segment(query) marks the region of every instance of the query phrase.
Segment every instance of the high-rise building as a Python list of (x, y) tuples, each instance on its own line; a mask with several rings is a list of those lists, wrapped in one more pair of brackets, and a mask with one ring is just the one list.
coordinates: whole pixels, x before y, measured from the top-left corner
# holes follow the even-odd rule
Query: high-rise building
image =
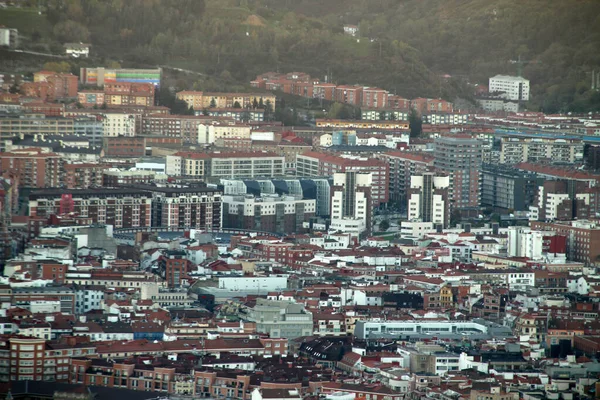
[(23, 187), (43, 188), (50, 187), (57, 187), (62, 183), (63, 175), (63, 160), (59, 155), (52, 153), (44, 153), (40, 148), (27, 148), (13, 151), (9, 153), (0, 153), (0, 173), (4, 174), (9, 173), (16, 177), (19, 185)]
[(378, 207), (382, 204), (387, 203), (389, 199), (389, 167), (386, 161), (371, 158), (361, 157), (345, 157), (312, 151), (301, 154), (298, 154), (296, 158), (296, 175), (300, 177), (316, 177), (331, 176), (336, 173), (341, 172), (353, 172), (370, 173), (372, 176), (371, 199), (374, 207)]
[(380, 158), (388, 162), (389, 166), (389, 190), (391, 200), (400, 203), (405, 203), (407, 196), (407, 192), (409, 188), (412, 175), (420, 175), (429, 171), (433, 168), (434, 161), (434, 157), (428, 154), (412, 153), (401, 151), (392, 151), (381, 154)]
[(541, 182), (537, 189), (535, 200), (529, 209), (530, 213), (530, 220), (549, 221), (559, 220), (566, 221), (577, 219), (587, 219), (596, 215), (599, 193), (599, 188), (595, 187), (591, 188), (584, 182), (569, 180), (556, 180), (554, 181), (545, 181)]
[(539, 185), (543, 183), (544, 179), (531, 172), (521, 171), (513, 167), (501, 165), (484, 164), (482, 168), (482, 186), (481, 205), (485, 207), (490, 207), (504, 211), (512, 210), (517, 211), (526, 211), (533, 205)]
[(331, 226), (332, 230), (338, 230), (358, 236), (365, 231), (369, 231), (371, 227), (372, 205), (371, 192), (373, 184), (371, 173), (350, 171), (346, 172), (333, 174), (333, 186), (331, 190), (332, 195), (331, 202)]
[(181, 281), (185, 276), (188, 271), (189, 262), (186, 258), (186, 252), (179, 250), (167, 250), (160, 262), (160, 269), (169, 288), (181, 287)]
[(448, 191), (450, 184), (450, 178), (446, 175), (431, 173), (426, 173), (422, 175), (415, 175), (411, 177), (411, 184), (408, 193), (408, 205), (407, 209), (409, 221), (428, 222), (432, 222), (435, 224), (441, 224), (445, 227), (449, 226), (450, 212), (448, 196)]
[(483, 146), (482, 142), (466, 134), (456, 134), (451, 136), (444, 136), (436, 138), (434, 143), (435, 147), (435, 158), (434, 165), (437, 169), (449, 173), (450, 177), (450, 188), (449, 192), (452, 209), (460, 209), (474, 207), (478, 207), (480, 202), (480, 186), (481, 170), (483, 154)]

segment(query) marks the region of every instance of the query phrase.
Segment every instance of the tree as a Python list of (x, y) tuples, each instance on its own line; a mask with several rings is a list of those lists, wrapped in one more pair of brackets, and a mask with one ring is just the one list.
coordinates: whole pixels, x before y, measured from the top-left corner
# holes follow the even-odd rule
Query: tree
[(389, 229), (390, 225), (389, 221), (385, 219), (379, 223), (379, 227), (380, 231), (387, 231)]
[(212, 98), (209, 105), (209, 108), (216, 108), (217, 106), (216, 102), (214, 98)]
[(208, 116), (209, 114), (209, 110), (206, 108), (204, 108), (202, 112), (204, 116)]
[(70, 20), (66, 20), (58, 23), (54, 26), (53, 31), (54, 35), (59, 41), (64, 42), (85, 42), (89, 41), (89, 30), (83, 25), (75, 21)]
[(262, 99), (262, 96), (259, 100), (258, 104), (258, 108), (264, 109), (263, 97)]
[(386, 113), (385, 111), (381, 111), (379, 114), (379, 120), (386, 120)]
[(450, 219), (450, 225), (454, 227), (455, 226), (462, 221), (462, 217), (461, 213), (459, 209), (456, 209), (452, 211)]
[(270, 100), (267, 100), (265, 104), (264, 105), (264, 117), (265, 121), (271, 121), (273, 116), (273, 107)]
[(244, 111), (243, 113), (242, 111), (240, 118), (242, 122), (246, 123), (250, 121), (251, 117), (250, 113), (248, 111)]
[(395, 111), (391, 111), (389, 114), (389, 120), (392, 121), (396, 121), (397, 119), (396, 113)]
[(45, 70), (60, 73), (66, 73), (70, 72), (71, 68), (70, 64), (69, 63), (65, 61), (60, 61), (62, 62), (48, 62), (44, 63), (43, 68)]
[(233, 108), (238, 109), (242, 108), (239, 102), (237, 101), (235, 101), (233, 105)]
[(409, 117), (410, 137), (418, 137), (421, 135), (422, 131), (422, 121), (421, 117), (418, 112), (414, 109), (411, 109), (409, 115)]
[(255, 109), (259, 108), (259, 104), (256, 98), (256, 97), (253, 99), (252, 108)]

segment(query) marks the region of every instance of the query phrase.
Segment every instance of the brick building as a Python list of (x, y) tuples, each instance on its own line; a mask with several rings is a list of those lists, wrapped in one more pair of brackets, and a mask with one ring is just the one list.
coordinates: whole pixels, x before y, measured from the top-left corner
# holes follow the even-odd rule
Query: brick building
[(114, 137), (103, 137), (103, 149), (105, 157), (141, 157), (145, 155), (146, 151), (145, 141), (143, 137), (116, 136)]
[(8, 153), (0, 153), (0, 174), (5, 174), (9, 173), (17, 179), (19, 185), (23, 187), (32, 187), (36, 188), (55, 187), (59, 186), (62, 182), (63, 172), (63, 161), (59, 155), (52, 153), (43, 153), (39, 148), (18, 149)]
[(77, 188), (84, 189), (94, 186), (101, 186), (103, 182), (103, 173), (105, 169), (109, 168), (107, 165), (91, 163), (66, 163), (63, 165), (64, 173), (63, 182), (66, 188), (71, 189)]
[(154, 106), (154, 100), (155, 86), (151, 83), (142, 83), (118, 82), (116, 83), (107, 83), (104, 87), (104, 96), (107, 106), (135, 105), (142, 106)]
[(566, 248), (567, 259), (573, 261), (582, 262), (586, 264), (590, 264), (600, 261), (600, 228), (594, 222), (584, 221), (570, 221), (550, 223), (551, 222), (531, 221), (530, 225), (533, 230), (551, 231), (561, 236), (565, 236), (567, 241)]

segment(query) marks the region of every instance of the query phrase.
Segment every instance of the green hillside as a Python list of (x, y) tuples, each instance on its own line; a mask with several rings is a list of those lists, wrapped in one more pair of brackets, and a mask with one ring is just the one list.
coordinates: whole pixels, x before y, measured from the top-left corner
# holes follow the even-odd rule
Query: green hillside
[[(600, 2), (596, 0), (443, 0), (111, 0), (47, 0), (46, 18), (56, 42), (90, 40), (101, 56), (142, 64), (167, 64), (197, 70), (217, 79), (203, 79), (196, 87), (209, 88), (225, 83), (234, 86), (246, 83), (258, 73), (273, 70), (285, 71), (299, 70), (321, 77), (329, 73), (337, 83), (361, 83), (382, 87), (405, 96), (468, 97), (471, 91), (466, 83), (486, 83), (488, 77), (497, 73), (516, 74), (520, 64), (525, 77), (532, 81), (532, 99), (529, 107), (549, 112), (596, 110), (600, 108), (600, 95), (590, 90), (591, 72), (600, 70)], [(358, 38), (343, 35), (343, 24), (357, 24), (361, 30)], [(450, 74), (452, 79), (440, 78)], [(513, 63), (520, 58), (522, 64)]]

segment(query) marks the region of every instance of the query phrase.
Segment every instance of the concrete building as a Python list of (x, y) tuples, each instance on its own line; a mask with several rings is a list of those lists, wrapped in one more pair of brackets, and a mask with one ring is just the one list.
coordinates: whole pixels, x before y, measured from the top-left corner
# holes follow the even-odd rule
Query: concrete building
[(110, 111), (102, 114), (101, 116), (103, 127), (103, 132), (105, 137), (114, 137), (121, 136), (132, 137), (137, 135), (138, 131), (138, 125), (137, 120), (142, 116), (124, 112), (116, 112)]
[(490, 207), (504, 211), (512, 210), (517, 211), (527, 211), (534, 203), (538, 187), (544, 180), (536, 174), (519, 170), (515, 168), (501, 165), (484, 164), (482, 168), (481, 202), (482, 206)]
[(530, 81), (522, 77), (502, 75), (496, 75), (496, 76), (489, 78), (489, 93), (502, 93), (504, 98), (508, 100), (519, 101), (528, 101), (530, 93)]
[(198, 127), (198, 132), (197, 143), (202, 144), (214, 144), (219, 139), (249, 139), (251, 135), (251, 128), (249, 125), (233, 124), (200, 124)]
[(431, 222), (435, 225), (440, 224), (444, 227), (448, 227), (450, 220), (450, 207), (448, 195), (448, 191), (450, 184), (450, 176), (431, 173), (427, 173), (422, 175), (413, 175), (408, 193), (408, 204), (407, 209), (409, 221), (417, 222)]
[(514, 226), (508, 228), (508, 243), (507, 241), (508, 255), (511, 257), (526, 257), (534, 260), (538, 260), (542, 257), (544, 240), (544, 233), (540, 231), (536, 231), (526, 227), (518, 227)]
[(243, 195), (248, 194), (256, 196), (260, 196), (265, 194), (272, 195), (274, 194), (283, 196), (288, 195), (294, 196), (306, 200), (311, 199), (316, 201), (315, 215), (322, 217), (330, 215), (331, 207), (331, 180), (328, 178), (274, 178), (270, 179), (243, 180), (241, 179), (222, 179), (221, 183), (224, 187), (224, 195)]
[(341, 230), (346, 233), (350, 233), (354, 236), (359, 237), (363, 232), (351, 229), (355, 224), (358, 229), (364, 227), (365, 231), (371, 229), (372, 203), (371, 194), (373, 179), (371, 173), (353, 172), (337, 173), (333, 174), (333, 181), (331, 205), (331, 228), (337, 230)]
[(434, 166), (438, 169), (449, 173), (450, 177), (450, 188), (449, 192), (452, 209), (460, 209), (480, 206), (480, 188), (481, 169), (483, 153), (483, 146), (482, 142), (468, 135), (456, 134), (451, 136), (444, 136), (436, 138), (434, 142), (435, 150), (435, 157)]
[(331, 176), (336, 173), (343, 172), (353, 172), (372, 173), (371, 188), (371, 199), (373, 207), (377, 207), (388, 202), (389, 198), (389, 165), (384, 161), (371, 158), (359, 157), (344, 157), (316, 152), (308, 152), (297, 155), (296, 168), (296, 176), (314, 177)]
[(93, 190), (95, 189), (73, 190), (49, 189), (30, 192), (29, 201), (29, 217), (48, 217), (54, 214), (58, 215), (73, 212), (77, 213), (81, 217), (90, 217), (94, 223), (112, 225), (116, 228), (146, 227), (151, 225), (151, 209), (152, 195), (141, 189), (127, 189)]
[(392, 151), (381, 154), (380, 158), (389, 164), (389, 183), (390, 199), (403, 204), (406, 200), (412, 174), (413, 175), (420, 175), (432, 170), (434, 162), (434, 156), (426, 154), (413, 153), (398, 151)]
[(530, 220), (551, 221), (557, 220), (566, 221), (577, 219), (586, 219), (594, 217), (597, 212), (600, 193), (597, 188), (589, 188), (586, 182), (567, 180), (551, 180), (549, 181), (543, 181), (538, 187), (534, 201), (529, 208), (530, 214)]
[(597, 262), (600, 258), (600, 227), (594, 222), (583, 220), (575, 221), (551, 222), (531, 221), (530, 227), (535, 230), (550, 231), (567, 238), (567, 259), (571, 261), (583, 262), (587, 265)]
[(288, 301), (284, 301), (268, 300), (259, 298), (253, 308), (248, 309), (247, 318), (250, 321), (256, 323), (257, 332), (266, 333), (272, 338), (286, 338), (289, 340), (304, 336), (311, 336), (313, 333), (313, 317), (311, 313), (305, 310), (303, 305)]
[(18, 30), (16, 29), (4, 27), (0, 27), (0, 47), (7, 47), (14, 48), (18, 47), (19, 39)]
[(500, 162), (507, 164), (517, 164), (523, 162), (531, 162), (548, 161), (552, 163), (573, 163), (583, 160), (583, 155), (584, 145), (582, 139), (543, 137), (545, 138), (531, 137), (507, 136), (501, 138), (501, 143)]
[(224, 178), (230, 179), (284, 176), (285, 157), (267, 152), (221, 152), (217, 151), (210, 153), (184, 152), (179, 152), (173, 155), (167, 156), (167, 174), (171, 176), (181, 176), (211, 179), (216, 182)]
[(160, 86), (161, 76), (162, 71), (160, 68), (154, 69), (131, 69), (127, 68), (109, 69), (102, 67), (95, 68), (80, 68), (80, 82), (85, 85), (95, 85), (101, 87), (106, 84), (127, 82), (134, 83), (151, 83), (155, 86)]
[(303, 230), (303, 223), (308, 221), (315, 216), (316, 200), (298, 198), (293, 196), (263, 195), (258, 197), (251, 195), (223, 195), (223, 223), (225, 228), (233, 228), (281, 233), (294, 233)]

